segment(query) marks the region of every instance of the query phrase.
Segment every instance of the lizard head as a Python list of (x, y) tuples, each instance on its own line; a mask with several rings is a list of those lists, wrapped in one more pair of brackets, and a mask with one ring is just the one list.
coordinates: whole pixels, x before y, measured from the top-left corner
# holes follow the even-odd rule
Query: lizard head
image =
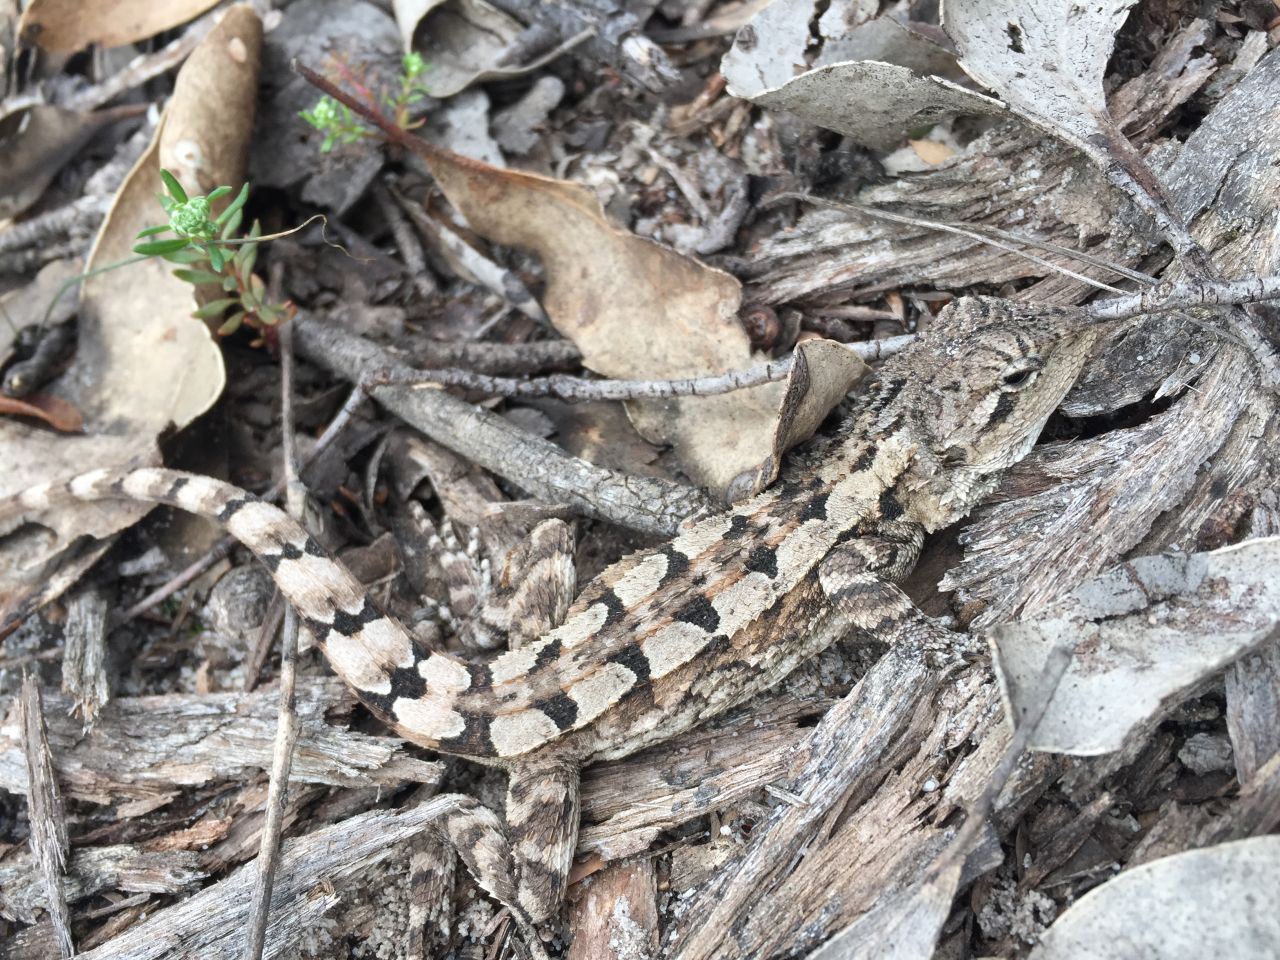
[(906, 381), (903, 398), (917, 440), (925, 450), (928, 479), (922, 478), (924, 488), (936, 487), (930, 527), (939, 526), (961, 516), (998, 482), (1000, 472), (1027, 455), (1048, 419), (1076, 380), (1098, 332), (1081, 311), (1070, 308), (1035, 307), (989, 297), (965, 297), (952, 303), (924, 336), (898, 359), (896, 374)]

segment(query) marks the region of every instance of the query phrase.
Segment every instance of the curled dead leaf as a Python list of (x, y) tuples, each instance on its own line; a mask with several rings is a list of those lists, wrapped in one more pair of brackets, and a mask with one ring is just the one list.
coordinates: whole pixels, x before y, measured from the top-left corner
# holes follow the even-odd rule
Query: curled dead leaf
[(83, 418), (79, 410), (71, 403), (59, 397), (37, 394), (21, 399), (0, 395), (0, 414), (34, 417), (43, 421), (56, 430), (65, 433), (77, 433), (83, 429)]
[(795, 64), (806, 63), (812, 38), (807, 29), (796, 29), (809, 18), (796, 18), (796, 0), (777, 0), (754, 18), (749, 32), (740, 34), (721, 66), (732, 93), (762, 106), (785, 110), (874, 148), (890, 149), (901, 144), (908, 130), (930, 126), (956, 114), (998, 115), (1005, 110), (1001, 102), (966, 89), (946, 78), (960, 74), (953, 54), (937, 43), (887, 17), (850, 25), (824, 20), (823, 46), (812, 69), (796, 74)]

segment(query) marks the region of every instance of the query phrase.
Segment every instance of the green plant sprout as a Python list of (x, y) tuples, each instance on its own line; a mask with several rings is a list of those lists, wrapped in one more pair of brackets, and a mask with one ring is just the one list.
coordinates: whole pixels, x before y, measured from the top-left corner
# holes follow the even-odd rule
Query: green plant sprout
[[(320, 148), (322, 153), (330, 152), (337, 144), (348, 145), (377, 134), (354, 117), (352, 110), (328, 95), (321, 97), (312, 108), (298, 113), (301, 118), (325, 135)], [(399, 91), (393, 94), (384, 92), (380, 100), (401, 130), (412, 130), (421, 125), (422, 120), (411, 120), (410, 107), (428, 95), (428, 91), (417, 81), (430, 68), (419, 53), (411, 52), (402, 56), (401, 64), (402, 68)], [(366, 100), (374, 101), (373, 92), (353, 81)]]
[(279, 304), (269, 302), (265, 283), (253, 270), (262, 233), (256, 220), (245, 238), (234, 237), (243, 222), (243, 210), (251, 189), (247, 183), (221, 213), (211, 218), (212, 203), (231, 193), (231, 187), (219, 186), (205, 196), (189, 197), (174, 176), (162, 169), (160, 175), (168, 194), (157, 197), (169, 218), (168, 223), (141, 230), (135, 239), (140, 240), (170, 231), (177, 236), (136, 243), (132, 250), (141, 257), (158, 256), (181, 267), (173, 271), (174, 276), (193, 285), (218, 284), (227, 296), (207, 302), (191, 315), (202, 320), (226, 317), (217, 331), (220, 336), (231, 335), (244, 324), (258, 330), (277, 326), (295, 316), (296, 307), (290, 302)]

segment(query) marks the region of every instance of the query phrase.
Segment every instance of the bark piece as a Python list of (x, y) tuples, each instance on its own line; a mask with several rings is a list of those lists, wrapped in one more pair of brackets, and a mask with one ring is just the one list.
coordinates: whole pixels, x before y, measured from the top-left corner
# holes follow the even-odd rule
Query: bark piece
[[(67, 798), (105, 804), (122, 798), (147, 807), (165, 803), (183, 787), (220, 779), (239, 780), (270, 767), (276, 715), (275, 691), (246, 694), (174, 695), (117, 699), (104, 709), (93, 732), (83, 734), (79, 722), (68, 716), (70, 702), (62, 696), (48, 695), (51, 743), (62, 788)], [(412, 758), (397, 739), (370, 736), (329, 726), (325, 714), (339, 706), (349, 709), (354, 700), (341, 682), (333, 678), (307, 680), (299, 685), (298, 708), (303, 730), (292, 774), (293, 781), (345, 786), (394, 785), (407, 781), (436, 782), (441, 774), (441, 765)], [(0, 788), (26, 794), (27, 778), (23, 762), (20, 730), (11, 720), (0, 725)]]

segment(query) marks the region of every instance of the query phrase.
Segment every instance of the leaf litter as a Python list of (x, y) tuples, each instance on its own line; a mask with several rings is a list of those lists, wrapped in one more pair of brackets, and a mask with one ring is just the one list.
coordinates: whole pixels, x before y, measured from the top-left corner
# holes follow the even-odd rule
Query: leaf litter
[[(505, 3), (338, 4), (301, 0), (279, 12), (265, 41), (263, 120), (253, 131), (258, 47), (246, 8), (234, 8), (180, 74), (160, 135), (121, 188), (89, 265), (117, 257), (151, 220), (158, 167), (176, 170), (194, 193), (251, 178), (278, 191), (286, 223), (309, 203), (339, 215), (345, 261), (315, 233), (279, 242), (286, 284), (317, 315), (333, 310), (429, 356), (443, 344), (523, 349), (562, 336), (590, 376), (652, 380), (724, 374), (794, 347), (790, 379), (717, 397), (628, 400), (625, 410), (647, 444), (626, 439), (618, 416), (551, 416), (564, 444), (734, 497), (768, 486), (789, 447), (815, 432), (866, 368), (833, 340), (898, 333), (904, 317), (922, 325), (955, 289), (1078, 300), (1088, 291), (1009, 253), (908, 221), (980, 222), (1066, 247), (1085, 247), (1135, 278), (1164, 269), (1161, 237), (1186, 256), (1199, 241), (1229, 270), (1276, 272), (1269, 245), (1254, 240), (1275, 205), (1268, 180), (1243, 169), (1268, 150), (1263, 116), (1241, 122), (1240, 100), (1266, 110), (1272, 26), (1247, 13), (1181, 21), (1153, 5), (947, 2), (936, 25), (862, 2), (648, 5), (643, 14), (565, 0), (539, 16)], [(934, 700), (875, 784), (836, 798), (824, 832), (787, 834), (795, 750), (818, 751), (833, 717), (751, 754), (752, 728), (740, 731), (742, 755), (780, 779), (722, 790), (662, 819), (672, 861), (697, 848), (700, 824), (739, 844), (678, 893), (677, 909), (652, 912), (671, 956), (777, 955), (780, 943), (811, 956), (921, 956), (936, 945), (965, 955), (1112, 956), (1118, 942), (1168, 957), (1237, 949), (1261, 957), (1277, 935), (1251, 906), (1274, 872), (1276, 761), (1274, 559), (1274, 402), (1234, 344), (1151, 325), (1108, 345), (1067, 407), (1084, 417), (1016, 470), (959, 547), (943, 543), (909, 587), (938, 613), (937, 582), (963, 588), (961, 619), (992, 638), (995, 673), (979, 663)], [(188, 315), (192, 291), (153, 265), (86, 282), (75, 357), (43, 395), (0, 404), (63, 402), (84, 415), (83, 433), (63, 439), (25, 419), (0, 418), (6, 492), (92, 466), (158, 458), (157, 437), (171, 427), (190, 434), (213, 401), (235, 405), (228, 432), (251, 476), (271, 476), (275, 459), (254, 449), (276, 434), (271, 366), (220, 350)], [(392, 741), (324, 725), (323, 691), (304, 708), (349, 756), (378, 754), (379, 774), (351, 773), (329, 800), (313, 782), (289, 801), (310, 835), (285, 850), (284, 895), (299, 895), (320, 845), (367, 885), (394, 888), (376, 832), (390, 828), (358, 797), (361, 782), (433, 784), (440, 772)], [(425, 96), (407, 114), (436, 145), (421, 166), (370, 138), (321, 155), (318, 136), (295, 118), (315, 97), (287, 68), (295, 55), (377, 95), (394, 86), (396, 47), (431, 60)], [(86, 845), (123, 838), (155, 809), (196, 831), (204, 804), (236, 779), (233, 821), (261, 808), (264, 756), (246, 752), (206, 766), (193, 745), (199, 778), (159, 772), (139, 796), (124, 770), (93, 766), (90, 802), (118, 805)], [(141, 956), (171, 930), (211, 956), (239, 951), (202, 920), (214, 887), (191, 899), (120, 907), (118, 936), (77, 916), (110, 886), (82, 857), (72, 916), (89, 954)], [(405, 461), (403, 432), (386, 434), (368, 412), (319, 484), (346, 541), (379, 533), (378, 464)], [(499, 554), (523, 520), (558, 510), (431, 472), (442, 523), (463, 516)], [(41, 109), (73, 118), (64, 135), (44, 138), (7, 193), (35, 215), (96, 136), (55, 98)], [(138, 25), (96, 3), (71, 35), (54, 31), (56, 3), (30, 4), (23, 22), (46, 18), (49, 50), (133, 42), (203, 12), (200, 3)], [(193, 674), (158, 681), (174, 710), (210, 708), (210, 678), (230, 677), (214, 643), (185, 648), (171, 637), (156, 644), (160, 662), (200, 662)], [(835, 650), (800, 671), (768, 706), (843, 696), (867, 662)], [(220, 826), (217, 845), (146, 891), (179, 894), (202, 872), (241, 886), (251, 847)], [(767, 192), (828, 191), (892, 209), (906, 222), (862, 224), (837, 211), (759, 205)], [(699, 754), (698, 735), (623, 762), (616, 774), (684, 785), (704, 774), (667, 760)], [(100, 760), (148, 714), (133, 676), (96, 735), (75, 748)], [(23, 566), (89, 529), (101, 537), (133, 520), (113, 507), (108, 522), (61, 516), (34, 530), (41, 554), (7, 542)], [(1021, 805), (989, 795), (1007, 726), (1045, 710), (1020, 730), (1035, 751), (1013, 775)], [(419, 233), (390, 240), (360, 200), (388, 162), (399, 172), (387, 189)], [(102, 551), (96, 547), (33, 592), (0, 568), (0, 600), (13, 611), (68, 588)], [(647, 826), (592, 845), (597, 868), (639, 883), (645, 874), (606, 853), (647, 849), (660, 834)], [(327, 912), (338, 928), (361, 922), (340, 893), (296, 900), (277, 938)], [(717, 889), (744, 909), (737, 942), (696, 924)], [(445, 949), (404, 898), (401, 937), (418, 956)], [(745, 891), (731, 886), (735, 870), (763, 859), (796, 866)], [(586, 574), (634, 546), (588, 529)], [(762, 302), (778, 312), (778, 339), (761, 341), (738, 318)], [(319, 409), (335, 408), (324, 374), (304, 369), (303, 390)], [(1216, 124), (1239, 144), (1262, 140), (1238, 154), (1196, 141)], [(936, 825), (991, 809), (991, 825), (956, 835)], [(1152, 477), (1175, 432), (1200, 441)], [(567, 914), (580, 951), (593, 934), (579, 901)], [(863, 870), (838, 871), (874, 840), (889, 844)], [(1088, 519), (1078, 534), (1043, 524), (1054, 512)], [(969, 890), (968, 920), (946, 925), (957, 890)], [(21, 888), (22, 920), (35, 919), (36, 887)], [(1102, 477), (1121, 461), (1128, 486), (1108, 489)], [(112, 864), (143, 864), (137, 852), (117, 844)], [(491, 916), (472, 891), (476, 939)], [(17, 928), (18, 940), (37, 944), (49, 925)], [(404, 281), (412, 253), (431, 282)], [(1053, 555), (1045, 570), (1029, 571), (1018, 557)], [(510, 403), (512, 422), (548, 424)], [(1092, 522), (1110, 510), (1122, 518), (1113, 531)], [(444, 581), (425, 563), (428, 591)], [(35, 883), (29, 864), (11, 883)], [(1033, 595), (1003, 586), (1035, 581)], [(749, 921), (753, 904), (774, 922)]]

